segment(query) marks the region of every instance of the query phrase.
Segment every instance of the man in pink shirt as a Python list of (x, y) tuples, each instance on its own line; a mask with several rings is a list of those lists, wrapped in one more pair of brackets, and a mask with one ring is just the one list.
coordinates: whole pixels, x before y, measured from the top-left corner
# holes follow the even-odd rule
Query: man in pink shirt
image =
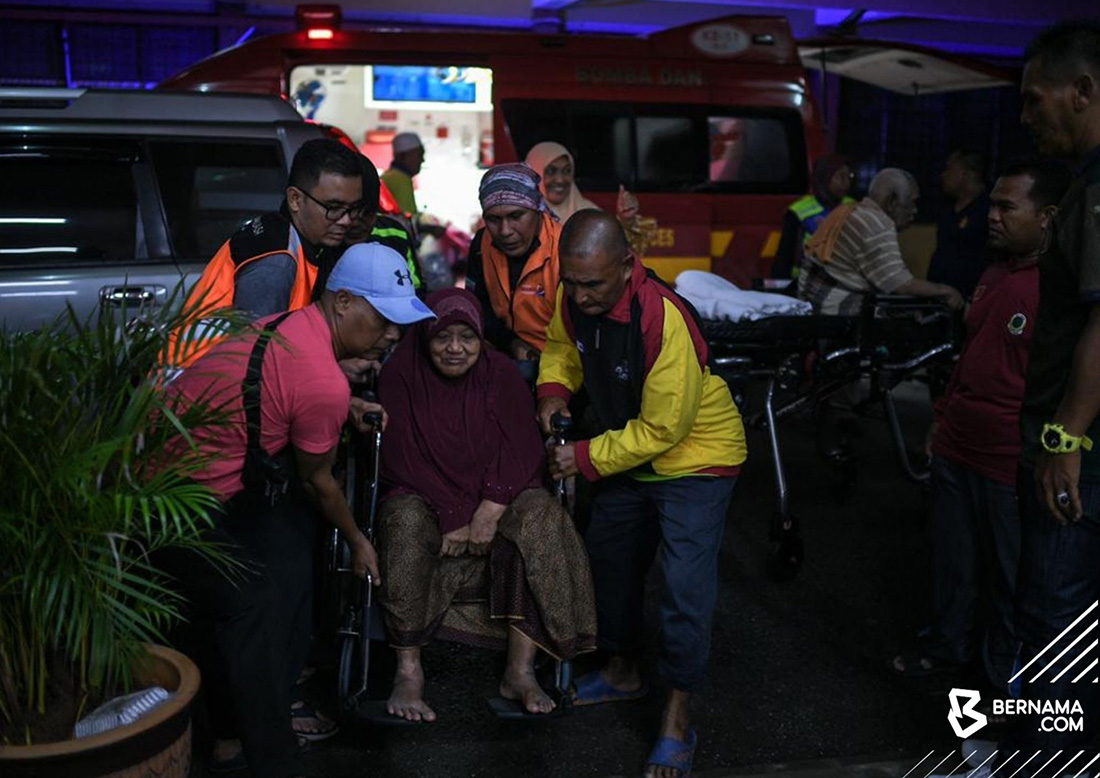
[(225, 410), (230, 423), (213, 430), (195, 430), (196, 443), (214, 459), (194, 480), (213, 489), (225, 503), (213, 536), (234, 547), (234, 554), (250, 568), (239, 580), (231, 580), (208, 564), (191, 559), (179, 560), (173, 569), (200, 620), (213, 630), (212, 656), (200, 657), (215, 743), (214, 766), (229, 769), (244, 761), (254, 777), (285, 778), (301, 774), (296, 765), (297, 744), (290, 717), (290, 692), (308, 649), (315, 511), (339, 530), (351, 549), (354, 572), (379, 579), (375, 550), (356, 525), (333, 471), (341, 429), (352, 411), (349, 384), (337, 361), (350, 358), (377, 359), (400, 337), (398, 327), (434, 316), (417, 298), (405, 259), (381, 244), (359, 244), (348, 249), (334, 267), (318, 300), (307, 308), (258, 320), (257, 333), (220, 344), (188, 368), (171, 386), (181, 412), (197, 402)]
[(1023, 395), (1029, 348), (1039, 305), (1038, 257), (1043, 233), (1069, 183), (1069, 171), (1052, 162), (1023, 162), (1008, 166), (994, 186), (988, 218), (988, 244), (997, 260), (987, 268), (977, 284), (966, 317), (967, 338), (945, 393), (937, 400), (928, 442), (931, 459), (931, 538), (934, 598), (932, 624), (923, 632), (916, 649), (891, 660), (895, 671), (912, 676), (951, 670), (980, 659), (989, 683), (1005, 693), (1016, 653), (1013, 602), (1020, 549), (1020, 521), (1016, 503), (1015, 482), (1021, 446), (1018, 417)]

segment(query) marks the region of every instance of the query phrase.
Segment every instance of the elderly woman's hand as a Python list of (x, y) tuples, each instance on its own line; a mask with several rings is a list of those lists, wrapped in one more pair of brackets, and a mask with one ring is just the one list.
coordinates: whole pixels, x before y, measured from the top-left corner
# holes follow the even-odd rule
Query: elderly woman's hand
[(443, 535), (440, 556), (445, 557), (456, 557), (466, 553), (468, 546), (470, 534), (470, 526), (468, 525)]
[(567, 443), (563, 445), (552, 445), (547, 450), (547, 464), (551, 477), (558, 481), (580, 473), (576, 463), (575, 448), (574, 443)]
[(507, 506), (488, 500), (482, 500), (475, 512), (469, 527), (469, 553), (476, 556), (481, 556), (487, 554), (491, 543), (496, 534), (499, 521)]

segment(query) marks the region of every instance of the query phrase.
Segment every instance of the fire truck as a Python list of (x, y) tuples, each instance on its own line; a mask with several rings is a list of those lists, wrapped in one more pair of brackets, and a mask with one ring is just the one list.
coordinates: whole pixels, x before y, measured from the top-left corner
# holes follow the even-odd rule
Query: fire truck
[(417, 183), (418, 207), (468, 230), (478, 218), (477, 184), (486, 166), (523, 159), (533, 144), (551, 139), (569, 148), (575, 157), (577, 187), (601, 207), (613, 210), (620, 185), (637, 194), (642, 215), (656, 218), (659, 226), (644, 261), (669, 281), (685, 268), (713, 271), (746, 288), (770, 272), (785, 208), (808, 190), (811, 161), (825, 150), (821, 118), (809, 91), (795, 41), (783, 17), (739, 16), (683, 26), (644, 37), (443, 30), (345, 29), (337, 6), (299, 7), (297, 31), (261, 37), (213, 55), (164, 82), (159, 88), (277, 94), (292, 102), (306, 118), (342, 129), (381, 170), (391, 162), (390, 141), (397, 132), (416, 131), (424, 143), (427, 157)]

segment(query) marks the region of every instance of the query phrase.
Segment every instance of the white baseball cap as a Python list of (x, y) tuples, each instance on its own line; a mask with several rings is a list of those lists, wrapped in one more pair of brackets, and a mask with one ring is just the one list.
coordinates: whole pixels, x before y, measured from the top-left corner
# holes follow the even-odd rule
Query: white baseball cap
[(337, 262), (325, 283), (326, 290), (335, 292), (342, 289), (366, 299), (385, 319), (400, 325), (407, 325), (436, 316), (416, 295), (411, 273), (404, 258), (391, 248), (375, 243), (360, 243), (349, 247)]

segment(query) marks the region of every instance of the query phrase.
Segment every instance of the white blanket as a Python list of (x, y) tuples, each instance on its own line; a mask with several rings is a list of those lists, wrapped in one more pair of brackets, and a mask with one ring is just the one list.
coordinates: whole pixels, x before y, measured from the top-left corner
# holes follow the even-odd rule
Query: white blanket
[(735, 321), (751, 321), (770, 316), (785, 315), (810, 315), (813, 309), (809, 302), (782, 295), (740, 289), (733, 283), (717, 275), (705, 271), (685, 270), (677, 276), (675, 286), (678, 293), (693, 304), (702, 318)]

